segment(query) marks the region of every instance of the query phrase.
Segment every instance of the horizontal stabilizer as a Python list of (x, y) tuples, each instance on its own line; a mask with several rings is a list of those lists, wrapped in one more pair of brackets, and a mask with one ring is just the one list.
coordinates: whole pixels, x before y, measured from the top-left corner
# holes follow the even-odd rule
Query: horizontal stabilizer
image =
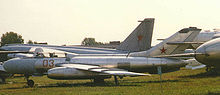
[(195, 55), (206, 55), (202, 53), (184, 53), (182, 54), (174, 54), (168, 55), (164, 55), (152, 56), (154, 57), (158, 57), (162, 58), (167, 57), (195, 57)]
[(205, 42), (167, 42), (168, 45), (181, 45), (194, 44), (203, 44)]

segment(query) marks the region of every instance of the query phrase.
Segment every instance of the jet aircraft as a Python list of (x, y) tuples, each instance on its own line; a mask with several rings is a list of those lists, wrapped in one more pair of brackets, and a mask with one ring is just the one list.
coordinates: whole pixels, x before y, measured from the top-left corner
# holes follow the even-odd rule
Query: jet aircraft
[[(205, 30), (201, 32), (194, 38), (195, 39), (191, 42), (183, 42), (185, 43), (181, 42), (171, 42), (167, 44), (171, 44), (175, 45), (182, 44), (191, 44), (191, 46), (186, 50), (192, 49), (196, 49), (197, 48), (202, 44), (208, 41), (213, 39), (218, 38), (220, 37), (220, 31), (219, 30), (209, 31), (211, 30), (207, 31), (209, 30)], [(160, 40), (165, 40), (163, 39), (157, 39)], [(190, 51), (191, 53), (194, 51)], [(187, 52), (189, 52), (188, 50)]]
[[(97, 48), (92, 47), (72, 46), (60, 46), (50, 45), (28, 44), (14, 44), (3, 46), (0, 48), (1, 50), (14, 51), (26, 51), (30, 52), (31, 51), (35, 51), (36, 48), (41, 48), (45, 51), (44, 49), (49, 49), (51, 53), (52, 52), (63, 51), (63, 52), (79, 54), (126, 54), (129, 52), (142, 51), (147, 50), (151, 48), (151, 43), (153, 31), (154, 23), (154, 18), (147, 18), (142, 21), (138, 21), (141, 22), (134, 30), (120, 45), (116, 47), (116, 49)], [(16, 53), (18, 54), (10, 54), (7, 56), (12, 57), (28, 57), (33, 56), (35, 55)]]
[(219, 65), (220, 60), (219, 55), (220, 57), (220, 38), (216, 38), (216, 39), (211, 40), (203, 44), (196, 49), (194, 53), (177, 54), (167, 55), (159, 55), (154, 57), (166, 58), (170, 58), (187, 57), (193, 57), (199, 62), (206, 65), (206, 71), (210, 71), (219, 72), (220, 68), (220, 63)]
[(220, 63), (219, 65), (220, 59), (220, 38), (216, 38), (216, 39), (211, 40), (203, 44), (199, 47), (197, 48), (195, 52), (195, 56), (196, 60), (207, 66), (207, 71), (211, 70), (218, 71), (220, 70)]
[[(115, 49), (114, 49), (94, 48), (74, 46), (63, 46), (43, 45), (39, 45), (19, 44), (15, 44), (7, 45), (0, 47), (0, 50), (7, 50), (5, 51), (0, 51), (0, 54), (8, 54), (8, 57), (13, 58), (18, 58), (16, 57), (22, 58), (27, 57), (27, 58), (31, 57), (35, 57), (38, 53), (39, 52), (48, 52), (47, 54), (53, 55), (54, 52), (56, 52), (56, 54), (61, 53), (65, 53), (69, 55), (74, 56), (77, 54), (97, 54), (110, 56), (114, 54), (125, 54), (129, 52), (140, 51), (149, 49), (151, 46), (151, 42), (154, 24), (154, 18), (147, 18), (142, 21), (139, 22), (141, 22), (127, 38)], [(0, 73), (0, 77), (4, 83), (7, 74), (4, 70), (2, 65), (0, 65)]]
[(54, 57), (50, 57), (46, 58), (47, 57), (27, 58), (17, 58), (11, 59), (5, 62), (3, 66), (6, 71), (13, 74), (24, 74), (27, 80), (27, 84), (31, 87), (34, 85), (34, 81), (29, 79), (29, 75), (42, 75), (47, 74), (48, 78), (57, 79), (94, 79), (94, 82), (103, 82), (107, 78), (114, 76), (116, 85), (118, 83), (117, 76), (121, 78), (125, 76), (137, 76), (150, 75), (141, 72), (148, 72), (151, 74), (157, 73), (157, 67), (163, 67), (162, 72), (164, 73), (169, 72), (176, 71), (187, 64), (186, 62), (180, 59), (168, 58), (155, 58), (151, 56), (170, 54), (176, 54), (185, 49), (190, 45), (170, 45), (166, 43), (173, 42), (186, 42), (191, 41), (198, 35), (201, 30), (194, 27), (189, 27), (191, 28), (186, 28), (179, 31), (159, 44), (152, 48), (146, 51), (130, 53), (126, 56), (76, 56), (71, 58), (69, 57), (58, 58)]

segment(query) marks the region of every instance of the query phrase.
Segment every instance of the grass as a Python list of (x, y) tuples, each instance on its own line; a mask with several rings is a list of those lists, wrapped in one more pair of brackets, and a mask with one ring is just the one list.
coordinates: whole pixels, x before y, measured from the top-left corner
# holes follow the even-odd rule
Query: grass
[[(119, 80), (120, 84), (119, 86), (115, 86), (113, 78), (109, 79), (105, 79), (106, 83), (99, 84), (95, 84), (90, 81), (92, 80), (55, 80), (49, 79), (45, 76), (41, 77), (31, 77), (35, 82), (36, 85), (32, 88), (28, 88), (25, 81), (23, 77), (19, 77), (11, 78), (7, 79), (7, 84), (0, 84), (0, 95), (15, 95), (13, 94), (20, 95), (57, 95), (79, 95), (77, 94), (84, 95), (139, 95), (220, 95), (220, 75), (209, 74), (205, 72), (205, 69), (191, 70), (182, 69), (180, 71), (163, 74), (162, 79), (163, 79), (162, 83), (159, 79), (160, 75), (153, 75), (150, 77), (146, 76), (140, 77), (126, 77)], [(160, 83), (162, 85), (162, 89), (161, 87)]]

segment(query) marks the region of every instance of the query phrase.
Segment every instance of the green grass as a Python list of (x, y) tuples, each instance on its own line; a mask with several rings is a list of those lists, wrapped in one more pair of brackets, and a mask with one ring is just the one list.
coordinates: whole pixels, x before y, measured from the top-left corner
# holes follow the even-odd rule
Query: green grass
[[(92, 80), (55, 80), (49, 79), (45, 76), (41, 77), (30, 77), (35, 81), (36, 85), (32, 88), (28, 88), (25, 81), (23, 77), (9, 78), (6, 84), (0, 84), (0, 95), (9, 94), (9, 95), (13, 94), (20, 95), (55, 95), (53, 94), (60, 95), (79, 95), (77, 94), (84, 95), (121, 95), (220, 95), (220, 75), (216, 75), (205, 73), (205, 69), (193, 70), (189, 70), (183, 69), (179, 71), (163, 74), (162, 79), (163, 79), (162, 83), (159, 81), (159, 75), (152, 75), (151, 77), (147, 76), (139, 77), (126, 77), (119, 80), (120, 84), (119, 86), (115, 86), (113, 77), (110, 79), (106, 79), (106, 83), (102, 84), (95, 84), (90, 81)], [(162, 84), (162, 92), (161, 89), (161, 84)]]

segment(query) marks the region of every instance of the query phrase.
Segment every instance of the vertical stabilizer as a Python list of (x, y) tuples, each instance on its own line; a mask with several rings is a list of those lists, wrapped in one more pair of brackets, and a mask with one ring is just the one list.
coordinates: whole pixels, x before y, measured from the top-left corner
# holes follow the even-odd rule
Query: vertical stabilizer
[(154, 18), (147, 18), (142, 21), (139, 22), (141, 22), (137, 27), (118, 47), (116, 47), (117, 50), (132, 51), (130, 52), (139, 51), (143, 51), (147, 50), (151, 48), (151, 43), (153, 30), (154, 24)]
[(198, 35), (201, 30), (202, 29), (198, 29), (195, 27), (191, 27), (189, 28), (185, 28), (179, 31), (168, 38), (164, 40), (160, 43), (150, 49), (146, 51), (140, 52), (131, 53), (129, 56), (141, 56), (150, 57), (160, 55), (167, 55), (172, 54), (183, 53), (185, 49), (186, 49), (192, 44), (187, 44), (187, 42), (192, 42), (197, 35)]

